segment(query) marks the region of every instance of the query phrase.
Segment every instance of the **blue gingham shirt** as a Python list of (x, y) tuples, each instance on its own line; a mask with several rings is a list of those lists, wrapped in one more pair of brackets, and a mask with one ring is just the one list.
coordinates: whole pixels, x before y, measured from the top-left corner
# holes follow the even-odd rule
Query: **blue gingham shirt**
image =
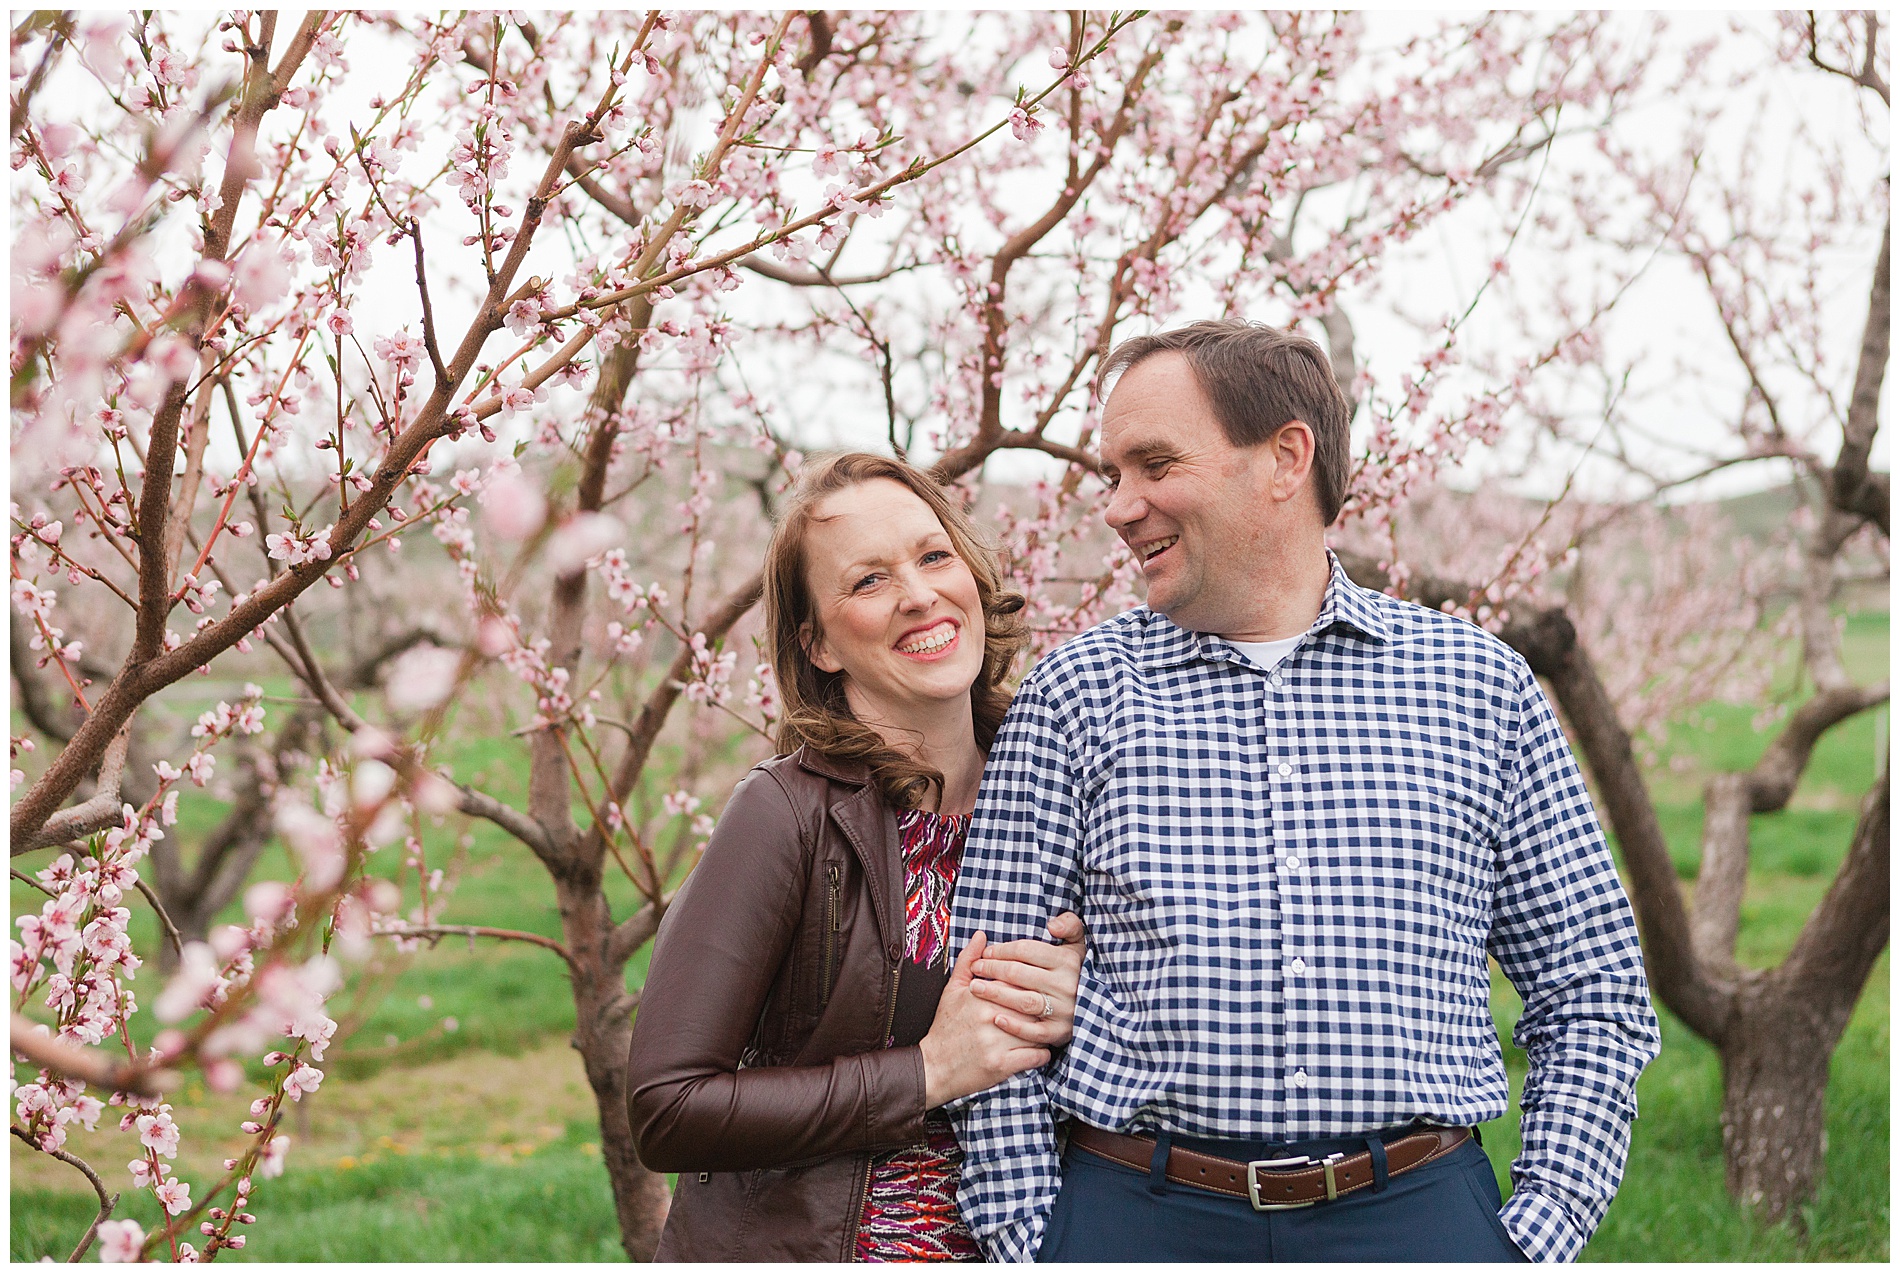
[(979, 928), (998, 941), (1039, 935), (1048, 916), (1074, 908), (1089, 926), (1073, 1041), (1053, 1064), (951, 1105), (965, 1158), (958, 1198), (964, 1217), (993, 1260), (1033, 1259), (1061, 1181), (1053, 1122), (1066, 1117), (1109, 1130), (1284, 1142), (1350, 1135), (1420, 1119), (1471, 1126), (1507, 1112), (1508, 1081), (1492, 1016), (1487, 955), (1495, 957), (1525, 1002), (1513, 1039), (1529, 1056), (1515, 1191), (1500, 1219), (1532, 1260), (1573, 1260), (1601, 1219), (1623, 1175), (1638, 1075), (1660, 1046), (1632, 916), (1575, 760), (1529, 665), (1505, 644), (1471, 624), (1355, 586), (1335, 561), (1322, 612), (1288, 658), (1268, 673), (1219, 637), (1187, 631), (1145, 606), (1106, 622), (1044, 657), (1023, 684), (990, 753), (958, 883), (951, 940), (959, 950)]

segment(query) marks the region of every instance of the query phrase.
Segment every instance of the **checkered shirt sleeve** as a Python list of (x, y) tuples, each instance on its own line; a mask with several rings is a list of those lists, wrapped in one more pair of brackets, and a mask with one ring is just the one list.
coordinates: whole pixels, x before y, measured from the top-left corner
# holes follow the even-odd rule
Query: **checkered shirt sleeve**
[(1629, 907), (1594, 814), (1583, 777), (1545, 694), (1526, 670), (1519, 692), (1526, 711), (1516, 783), (1498, 853), (1498, 891), (1489, 948), (1525, 1002), (1513, 1039), (1530, 1061), (1520, 1101), (1522, 1150), (1512, 1167), (1514, 1190), (1500, 1217), (1521, 1250), (1535, 1261), (1574, 1261), (1601, 1220), (1621, 1181), (1636, 1109), (1635, 1080), (1661, 1047), (1639, 949), (1628, 937)]
[[(958, 951), (980, 930), (993, 942), (1041, 936), (1047, 919), (1065, 910), (1083, 910), (1080, 874), (1081, 800), (1068, 766), (1067, 730), (1033, 681), (1023, 686), (993, 744), (957, 887), (951, 941)], [(984, 1153), (964, 1158), (958, 1201), (966, 1220), (993, 1262), (1032, 1261), (1060, 1183), (1047, 1073), (1030, 1071), (950, 1106), (960, 1145), (982, 1144)]]
[(1114, 618), (1044, 657), (1025, 681), (990, 753), (957, 889), (951, 940), (958, 949), (979, 929), (996, 941), (1038, 936), (1050, 915), (1074, 908), (1089, 927), (1073, 1039), (1050, 1066), (952, 1105), (965, 1160), (958, 1203), (993, 1260), (1033, 1260), (1061, 1184), (1054, 1125), (1067, 1118), (1105, 1129), (1285, 1143), (1361, 1133), (1418, 1119), (1468, 1127), (1505, 1114), (1510, 1090), (1489, 1002), (1492, 955), (1525, 1000), (1516, 1038), (1530, 1058), (1515, 1193), (1500, 1218), (1525, 1253), (1543, 1261), (1575, 1258), (1621, 1182), (1637, 1076), (1659, 1047), (1632, 916), (1582, 781), (1550, 706), (1521, 656), (1473, 625), (1355, 587), (1337, 566), (1319, 617), (1279, 667), (1263, 670), (1219, 637), (1185, 631), (1145, 607)]

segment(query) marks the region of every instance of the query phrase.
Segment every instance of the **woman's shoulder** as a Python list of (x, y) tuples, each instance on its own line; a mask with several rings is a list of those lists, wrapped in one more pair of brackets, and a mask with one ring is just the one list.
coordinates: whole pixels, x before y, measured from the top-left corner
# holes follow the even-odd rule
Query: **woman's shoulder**
[(831, 757), (802, 745), (794, 751), (759, 762), (736, 786), (727, 811), (742, 806), (761, 813), (782, 799), (792, 819), (804, 824), (815, 814), (819, 819), (840, 794), (836, 788), (861, 789), (871, 785), (868, 770), (862, 762)]

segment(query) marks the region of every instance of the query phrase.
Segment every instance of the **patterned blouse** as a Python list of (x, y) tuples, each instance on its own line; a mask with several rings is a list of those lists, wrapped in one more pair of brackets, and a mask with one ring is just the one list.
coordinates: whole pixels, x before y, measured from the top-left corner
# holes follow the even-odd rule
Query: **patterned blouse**
[[(857, 1259), (867, 1262), (980, 1261), (983, 1256), (957, 1210), (956, 1194), (963, 1156), (946, 1115), (940, 1110), (927, 1114), (925, 1143), (873, 1156), (858, 1232)], [(968, 815), (942, 815), (918, 809), (897, 814), (906, 883), (906, 956), (915, 963), (942, 968), (948, 964), (948, 930), (952, 896), (970, 820)]]

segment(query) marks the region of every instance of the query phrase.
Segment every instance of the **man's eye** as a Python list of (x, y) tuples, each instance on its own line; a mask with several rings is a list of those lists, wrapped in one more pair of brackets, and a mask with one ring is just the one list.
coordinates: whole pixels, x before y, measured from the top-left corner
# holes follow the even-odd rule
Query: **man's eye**
[(1150, 461), (1143, 466), (1149, 477), (1161, 477), (1171, 466), (1173, 461), (1169, 459), (1158, 459)]

